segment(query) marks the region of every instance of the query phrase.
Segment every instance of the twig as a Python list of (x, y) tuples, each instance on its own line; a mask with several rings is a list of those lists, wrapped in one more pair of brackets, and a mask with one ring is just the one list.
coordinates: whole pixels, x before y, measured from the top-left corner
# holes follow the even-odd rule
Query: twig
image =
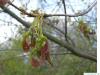
[(50, 55), (61, 55), (72, 54), (71, 52), (66, 52), (62, 53), (50, 53)]
[[(72, 6), (70, 2), (70, 0), (68, 0), (70, 4), (70, 6), (72, 10), (72, 11), (75, 15), (75, 11)], [(78, 22), (76, 18), (74, 16), (75, 21)]]
[[(67, 16), (66, 16), (65, 17), (65, 40), (68, 41), (67, 38)], [(66, 9), (65, 0), (62, 0), (63, 8), (64, 6), (64, 11), (65, 15), (68, 15), (67, 14)]]

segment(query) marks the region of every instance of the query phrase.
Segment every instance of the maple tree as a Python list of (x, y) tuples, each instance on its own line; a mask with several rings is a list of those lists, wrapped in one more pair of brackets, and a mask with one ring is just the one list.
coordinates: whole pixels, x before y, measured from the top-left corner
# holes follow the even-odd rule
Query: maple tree
[[(2, 10), (7, 13), (14, 18), (24, 26), (25, 26), (25, 32), (26, 30), (25, 36), (22, 36), (20, 40), (22, 41), (15, 40), (19, 43), (14, 43), (14, 47), (13, 45), (12, 48), (19, 48), (19, 49), (15, 51), (19, 51), (21, 45), (21, 53), (23, 47), (23, 52), (30, 54), (28, 56), (30, 60), (26, 61), (27, 59), (26, 57), (25, 59), (24, 64), (22, 58), (21, 61), (16, 59), (18, 59), (21, 57), (17, 56), (19, 57), (14, 60), (12, 58), (16, 57), (15, 56), (16, 55), (20, 54), (16, 52), (15, 54), (11, 51), (8, 53), (13, 54), (11, 59), (10, 61), (14, 61), (16, 64), (13, 67), (11, 63), (9, 68), (9, 63), (7, 60), (7, 66), (4, 66), (7, 68), (8, 66), (8, 70), (4, 69), (5, 71), (9, 71), (9, 73), (17, 69), (15, 67), (17, 66), (18, 71), (16, 71), (17, 74), (18, 72), (18, 75), (23, 74), (20, 72), (25, 72), (24, 74), (29, 72), (30, 74), (28, 75), (35, 74), (33, 75), (38, 75), (34, 73), (37, 68), (37, 67), (42, 68), (42, 72), (44, 69), (44, 65), (49, 67), (50, 66), (44, 64), (46, 63), (50, 64), (54, 69), (57, 65), (57, 68), (53, 70), (55, 72), (49, 75), (62, 75), (61, 73), (62, 71), (64, 75), (69, 74), (73, 69), (72, 75), (78, 75), (75, 70), (76, 70), (76, 66), (78, 67), (77, 70), (83, 71), (83, 69), (90, 71), (90, 69), (88, 70), (87, 68), (89, 67), (96, 70), (94, 67), (95, 64), (96, 60), (96, 55), (92, 55), (91, 52), (95, 50), (91, 48), (89, 43), (89, 45), (83, 43), (87, 40), (88, 43), (88, 39), (85, 40), (83, 39), (82, 38), (87, 38), (89, 37), (88, 34), (94, 35), (95, 33), (88, 29), (88, 25), (84, 24), (87, 22), (85, 20), (81, 20), (84, 22), (79, 23), (78, 16), (83, 16), (92, 9), (95, 3), (95, 1), (92, 5), (92, 2), (89, 7), (89, 10), (87, 9), (78, 13), (76, 12), (72, 14), (69, 14), (69, 11), (67, 11), (68, 13), (67, 14), (55, 13), (48, 14), (45, 12), (46, 13), (42, 16), (45, 18), (44, 22), (44, 26), (48, 23), (49, 23), (46, 29), (43, 26), (44, 30), (43, 29), (42, 34), (47, 38), (45, 38), (41, 36), (37, 33), (35, 32), (41, 32), (37, 27), (40, 27), (40, 30), (41, 28), (41, 26), (37, 26), (38, 25), (36, 24), (40, 24), (40, 20), (36, 20), (37, 16), (41, 13), (38, 13), (38, 15), (34, 15), (33, 10), (32, 11), (23, 10), (24, 7), (20, 7), (20, 5), (16, 5), (16, 3), (9, 4), (9, 6), (16, 8), (21, 13), (29, 18), (32, 17), (33, 20), (33, 18), (35, 19), (31, 22), (29, 20), (29, 23), (26, 19), (22, 19), (22, 17), (12, 10), (12, 8), (8, 7), (4, 6), (8, 3), (2, 3), (3, 0), (1, 0), (1, 6)], [(55, 23), (54, 18), (52, 22), (53, 15), (55, 19), (57, 15), (58, 22), (59, 21), (62, 21), (59, 16), (64, 16), (67, 18), (64, 20), (68, 22), (66, 23), (64, 22), (63, 24), (63, 21), (60, 25), (57, 23), (59, 25), (55, 25), (56, 21)], [(70, 25), (73, 27), (71, 32), (70, 31), (70, 27), (68, 29), (68, 35), (67, 33), (67, 27), (65, 27), (66, 29), (64, 29), (60, 28), (64, 25), (68, 26), (67, 25), (68, 23), (69, 27)], [(47, 46), (51, 45), (50, 48), (56, 44), (50, 44), (52, 43), (51, 40), (52, 41), (60, 46), (58, 47), (54, 47), (54, 50), (48, 48), (50, 47)], [(95, 63), (92, 67), (90, 66), (91, 62), (90, 61), (84, 61), (87, 59), (94, 61), (93, 63)], [(68, 9), (65, 7), (65, 3), (67, 7), (67, 5), (64, 1), (64, 0), (61, 0), (60, 1), (58, 4), (62, 4), (61, 1), (62, 1), (63, 1), (64, 6), (65, 9)], [(31, 68), (35, 67), (34, 71), (24, 66), (28, 66), (31, 64)], [(59, 34), (54, 33), (51, 32), (56, 32), (54, 31), (60, 32), (62, 36), (61, 35), (59, 39)], [(79, 25), (79, 28), (80, 32), (75, 30), (76, 28), (77, 30), (77, 25)], [(71, 20), (74, 16), (75, 18), (75, 22)], [(82, 47), (80, 49), (80, 43), (82, 43)], [(40, 75), (45, 75), (50, 74), (48, 73), (46, 74), (39, 74)], [(81, 38), (80, 39), (80, 34), (83, 34)], [(8, 75), (13, 75), (15, 72), (15, 71), (13, 73)], [(87, 62), (90, 62), (90, 63), (89, 66)], [(25, 1), (23, 0), (19, 0), (19, 2), (21, 1)], [(35, 21), (35, 24), (31, 23)], [(33, 28), (32, 30), (31, 28), (32, 24), (33, 25), (32, 29)], [(46, 71), (49, 68), (45, 68)], [(27, 71), (27, 72), (22, 70), (24, 70), (26, 69)], [(82, 67), (81, 65), (86, 65)], [(41, 71), (39, 69), (38, 73)], [(67, 38), (66, 42), (65, 39), (65, 38)], [(52, 61), (51, 58), (51, 54), (52, 56)], [(81, 72), (79, 72), (79, 75), (80, 75)], [(29, 0), (32, 4), (31, 0)], [(15, 6), (13, 5), (11, 4), (15, 4)], [(76, 21), (78, 24), (76, 25)], [(72, 36), (76, 36), (75, 38)], [(50, 54), (50, 50), (52, 50), (51, 52)], [(89, 50), (91, 53), (88, 52)], [(29, 1), (28, 0), (24, 0), (27, 1)], [(50, 29), (53, 28), (53, 30)], [(29, 31), (29, 33), (26, 32)], [(64, 36), (65, 34), (66, 36), (66, 37)], [(16, 39), (18, 39), (17, 36)], [(70, 37), (71, 39), (71, 40), (69, 39)], [(50, 41), (48, 41), (49, 38)], [(6, 56), (6, 54), (3, 55)], [(9, 55), (8, 55), (9, 57), (11, 56)], [(30, 64), (29, 65), (25, 65), (28, 64)], [(70, 4), (69, 1), (68, 3)], [(61, 9), (62, 11), (62, 6)], [(74, 23), (75, 23), (75, 24), (71, 24)], [(63, 47), (65, 48), (60, 48)], [(67, 52), (68, 49), (68, 54)], [(82, 59), (83, 58), (84, 58), (86, 59)], [(57, 61), (59, 60), (60, 62)], [(17, 64), (16, 61), (18, 62)], [(30, 8), (28, 9), (30, 10)], [(51, 7), (50, 9), (52, 9)], [(35, 14), (37, 14), (36, 12)], [(22, 33), (20, 34), (22, 35)], [(71, 33), (71, 35), (69, 34)], [(54, 35), (56, 34), (56, 36)], [(37, 36), (38, 34), (38, 38)], [(22, 39), (23, 37), (23, 41)], [(92, 46), (92, 44), (90, 45)], [(66, 49), (66, 53), (65, 51)], [(21, 62), (22, 60), (22, 64)], [(5, 63), (4, 61), (3, 63)], [(22, 68), (20, 68), (21, 66)], [(24, 67), (25, 67), (24, 69), (23, 68)], [(52, 72), (51, 70), (50, 72)], [(7, 75), (6, 73), (5, 75)], [(81, 40), (83, 41), (80, 41)], [(74, 43), (76, 44), (73, 44)], [(85, 48), (82, 48), (83, 47)], [(77, 56), (79, 57), (76, 57)], [(56, 59), (58, 60), (55, 60)], [(75, 61), (72, 61), (73, 60)]]

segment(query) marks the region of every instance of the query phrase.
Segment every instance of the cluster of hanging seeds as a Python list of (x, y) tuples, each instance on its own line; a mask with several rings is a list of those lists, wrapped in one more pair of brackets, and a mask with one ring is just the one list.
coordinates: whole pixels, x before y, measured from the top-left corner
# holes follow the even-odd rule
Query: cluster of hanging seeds
[(49, 64), (53, 65), (51, 62), (50, 56), (48, 48), (48, 43), (47, 39), (43, 34), (42, 29), (43, 15), (44, 14), (40, 14), (35, 17), (33, 22), (31, 26), (28, 31), (24, 33), (23, 38), (22, 44), (24, 52), (27, 52), (25, 53), (30, 52), (30, 57), (31, 63), (33, 67), (38, 67), (44, 64), (46, 60), (47, 61), (48, 61)]

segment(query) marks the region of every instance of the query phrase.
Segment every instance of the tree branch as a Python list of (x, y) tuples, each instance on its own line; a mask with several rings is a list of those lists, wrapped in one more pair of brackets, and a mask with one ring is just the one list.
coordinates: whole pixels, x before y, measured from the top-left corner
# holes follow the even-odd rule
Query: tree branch
[(19, 22), (23, 24), (25, 27), (29, 28), (29, 24), (30, 23), (26, 22), (19, 17), (15, 14), (12, 12), (7, 8), (3, 6), (0, 6), (3, 10), (6, 14), (7, 13), (14, 18)]
[[(62, 40), (57, 39), (57, 38), (44, 31), (43, 30), (44, 35), (49, 39), (54, 42), (60, 45), (65, 48), (66, 48), (73, 53), (73, 54), (78, 56), (81, 57), (91, 60), (96, 62), (97, 61), (96, 57), (93, 56), (89, 54), (82, 52), (82, 50), (78, 49), (77, 48), (65, 43), (66, 42), (62, 42)], [(26, 27), (27, 27), (28, 29), (31, 24), (26, 22), (19, 17), (7, 8), (2, 6), (0, 7), (5, 11), (3, 12), (7, 13), (21, 23)]]
[[(87, 9), (82, 12), (74, 14), (75, 15), (67, 14), (44, 14), (44, 18), (45, 17), (58, 16), (62, 16), (75, 17), (82, 16), (86, 14), (90, 11), (91, 11), (93, 7), (97, 4), (97, 1), (95, 0), (91, 5), (91, 6), (87, 8)], [(24, 10), (19, 8), (13, 4), (12, 3), (8, 3), (20, 11), (24, 13), (30, 17), (34, 17), (38, 14), (35, 14), (29, 13)]]
[(48, 39), (60, 45), (65, 48), (66, 48), (73, 53), (73, 54), (78, 56), (81, 57), (95, 61), (97, 61), (96, 57), (93, 56), (89, 54), (82, 52), (83, 51), (79, 49), (64, 42), (61, 41), (63, 40), (60, 40), (55, 37), (54, 37), (48, 33), (46, 32), (44, 32), (44, 33)]

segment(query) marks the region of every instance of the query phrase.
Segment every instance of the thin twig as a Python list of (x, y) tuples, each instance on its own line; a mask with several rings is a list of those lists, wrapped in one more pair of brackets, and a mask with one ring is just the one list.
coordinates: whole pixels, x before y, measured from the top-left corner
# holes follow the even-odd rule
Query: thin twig
[[(65, 40), (68, 41), (67, 38), (67, 16), (65, 16)], [(62, 0), (63, 8), (64, 6), (64, 11), (65, 15), (67, 15), (66, 8), (65, 0)]]
[(70, 52), (65, 52), (61, 53), (50, 53), (50, 55), (62, 55), (73, 54)]
[[(70, 2), (70, 0), (67, 1), (69, 1), (72, 12), (75, 14), (75, 11), (72, 6)], [(76, 18), (74, 16), (75, 21), (78, 22)]]

